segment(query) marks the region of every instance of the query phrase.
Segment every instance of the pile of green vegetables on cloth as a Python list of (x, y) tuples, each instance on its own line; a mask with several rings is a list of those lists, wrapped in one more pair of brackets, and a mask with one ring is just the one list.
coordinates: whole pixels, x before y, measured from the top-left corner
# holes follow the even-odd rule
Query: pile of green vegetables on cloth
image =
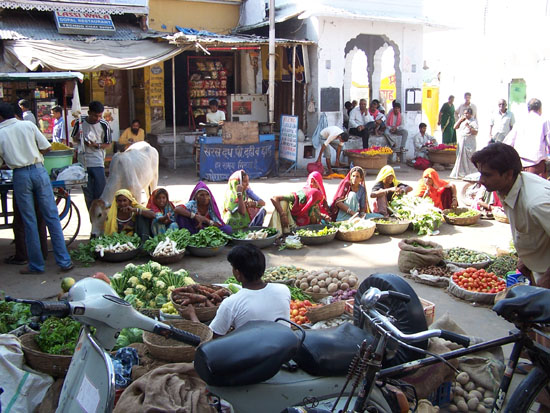
[[(291, 300), (298, 300), (303, 301), (305, 300), (314, 301), (310, 295), (303, 291), (299, 288), (291, 285), (287, 285), (290, 291), (291, 296)], [(224, 284), (227, 284), (229, 289), (234, 293), (238, 292), (238, 290), (235, 290), (231, 287), (235, 285), (241, 285), (235, 277), (230, 277), (224, 281)], [(301, 270), (301, 273), (305, 273), (305, 270)], [(268, 282), (264, 277), (264, 281)], [(278, 267), (271, 267), (274, 268), (280, 268)], [(289, 267), (281, 266), (287, 268)]]
[(473, 250), (468, 249), (460, 247), (455, 247), (445, 251), (445, 259), (450, 262), (466, 264), (467, 263), (473, 264), (485, 262), (491, 260), (491, 257), (487, 254)]
[(335, 227), (331, 226), (325, 226), (323, 229), (319, 230), (299, 229), (295, 231), (296, 235), (302, 237), (318, 237), (330, 235), (335, 233), (339, 230)]
[(424, 198), (413, 196), (406, 195), (399, 197), (395, 197), (390, 203), (390, 208), (396, 218), (408, 220), (412, 222), (414, 230), (420, 235), (433, 234), (443, 221), (443, 216), (441, 210), (434, 206), (433, 201), (428, 198)]
[(270, 267), (266, 269), (262, 278), (266, 282), (283, 282), (295, 281), (298, 276), (306, 272), (305, 269), (293, 266), (288, 266), (280, 265), (282, 266)]
[(516, 271), (518, 263), (517, 257), (510, 255), (501, 255), (503, 256), (496, 257), (492, 263), (486, 268), (487, 272), (493, 273), (502, 278), (506, 276), (508, 272)]
[(164, 233), (156, 235), (156, 236), (149, 239), (144, 243), (143, 248), (145, 251), (156, 257), (161, 256), (171, 256), (176, 255), (184, 251), (190, 241), (191, 235), (187, 229), (183, 228), (178, 230), (169, 230)]
[(76, 344), (78, 339), (81, 326), (80, 323), (68, 317), (62, 318), (50, 317), (41, 324), (39, 333), (35, 338), (37, 344), (41, 351), (49, 354), (60, 355), (72, 355), (74, 352)]
[(114, 233), (111, 235), (103, 235), (97, 238), (92, 239), (87, 243), (80, 243), (77, 248), (70, 252), (72, 260), (78, 261), (87, 266), (95, 261), (96, 253), (100, 253), (101, 257), (103, 253), (108, 252), (114, 253), (134, 250), (139, 248), (141, 242), (140, 238), (137, 234), (131, 235), (124, 233)]
[(217, 227), (213, 226), (210, 226), (201, 230), (195, 234), (191, 235), (188, 246), (197, 247), (219, 247), (225, 245), (232, 238), (226, 234)]
[(334, 223), (333, 225), (337, 227), (339, 232), (350, 232), (363, 230), (372, 228), (376, 226), (375, 222), (369, 219), (354, 218), (348, 220)]
[(267, 227), (257, 230), (240, 230), (235, 232), (231, 234), (232, 238), (250, 240), (263, 239), (271, 237), (277, 234), (278, 230), (275, 228)]
[(0, 300), (0, 334), (6, 334), (19, 327), (28, 324), (31, 320), (32, 316), (30, 310), (30, 305), (22, 303), (8, 302)]
[(194, 280), (190, 277), (187, 271), (183, 269), (176, 271), (172, 271), (169, 267), (163, 266), (153, 261), (149, 261), (147, 264), (139, 265), (127, 264), (122, 272), (117, 272), (110, 278), (111, 286), (121, 298), (127, 301), (135, 308), (160, 308), (166, 303), (170, 301), (169, 296), (170, 292), (179, 287), (195, 284)]

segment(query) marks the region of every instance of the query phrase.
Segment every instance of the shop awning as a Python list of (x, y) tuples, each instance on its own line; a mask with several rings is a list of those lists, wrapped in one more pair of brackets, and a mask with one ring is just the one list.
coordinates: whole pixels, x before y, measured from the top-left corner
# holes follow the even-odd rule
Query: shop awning
[(21, 71), (18, 62), (22, 63), (28, 70), (34, 71), (41, 66), (53, 70), (70, 70), (86, 72), (103, 70), (136, 69), (152, 65), (169, 59), (182, 52), (185, 49), (163, 41), (159, 42), (149, 39), (134, 41), (122, 41), (100, 40), (90, 42), (70, 41), (26, 40), (10, 40), (4, 41), (4, 61), (12, 66), (14, 70)]
[(112, 0), (108, 1), (86, 0), (57, 0), (53, 1), (43, 0), (1, 0), (0, 7), (7, 9), (16, 9), (46, 11), (73, 11), (85, 13), (123, 14), (129, 13), (134, 14), (144, 15), (148, 14), (147, 0)]
[(0, 81), (26, 81), (49, 80), (70, 80), (77, 79), (81, 81), (83, 80), (84, 76), (82, 73), (76, 72), (30, 72), (26, 73), (0, 73)]

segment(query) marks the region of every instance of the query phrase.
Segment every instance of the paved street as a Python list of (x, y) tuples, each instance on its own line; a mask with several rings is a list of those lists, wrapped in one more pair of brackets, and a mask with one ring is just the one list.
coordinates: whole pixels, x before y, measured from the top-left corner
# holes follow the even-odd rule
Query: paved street
[[(269, 266), (290, 264), (310, 269), (320, 268), (327, 265), (344, 266), (358, 274), (361, 280), (374, 272), (388, 272), (400, 274), (397, 266), (398, 242), (402, 239), (416, 236), (411, 230), (397, 237), (378, 235), (363, 243), (349, 243), (336, 240), (328, 245), (305, 247), (300, 250), (287, 250), (280, 252), (274, 247), (263, 250), (266, 254)], [(486, 307), (477, 307), (454, 298), (441, 289), (420, 284), (412, 283), (418, 295), (436, 304), (436, 318), (448, 311), (451, 315), (469, 334), (479, 336), (487, 339), (505, 334), (511, 326)], [(494, 254), (496, 245), (507, 246), (511, 237), (508, 225), (492, 221), (482, 221), (474, 227), (461, 227), (442, 224), (439, 235), (428, 238), (448, 248), (458, 245)], [(4, 265), (0, 281), (0, 288), (13, 296), (32, 298), (54, 298), (60, 290), (60, 282), (63, 277), (50, 254), (44, 275), (32, 276), (19, 274), (20, 266)], [(179, 263), (174, 265), (174, 269), (185, 268), (201, 282), (220, 282), (231, 274), (229, 265), (222, 255), (214, 258), (198, 258), (187, 256)], [(172, 199), (176, 204), (180, 201), (186, 201), (197, 180), (193, 168), (189, 166), (183, 170), (161, 170), (159, 185), (167, 188)], [(298, 177), (273, 178), (253, 180), (250, 187), (267, 202), (272, 195), (283, 194), (300, 188), (305, 181), (304, 173)], [(99, 261), (89, 268), (78, 265), (70, 275), (77, 279), (91, 275), (98, 270), (110, 275), (123, 268), (126, 263), (105, 263)], [(83, 217), (79, 240), (85, 240), (89, 237), (90, 226), (81, 191), (77, 190), (73, 195)], [(414, 187), (422, 172), (402, 165), (396, 172), (398, 179)], [(0, 234), (1, 258), (10, 255), (13, 249), (11, 230), (1, 230)], [(226, 183), (210, 183), (210, 187), (214, 193), (219, 206), (223, 204), (223, 195), (226, 187)], [(328, 196), (331, 201), (339, 180), (324, 181)], [(368, 171), (367, 186), (369, 192), (374, 183), (375, 171)], [(448, 177), (449, 171), (441, 172), (443, 178)], [(138, 259), (134, 263), (141, 263), (145, 259)], [(463, 182), (456, 182), (459, 189)], [(273, 208), (268, 201), (268, 208)]]

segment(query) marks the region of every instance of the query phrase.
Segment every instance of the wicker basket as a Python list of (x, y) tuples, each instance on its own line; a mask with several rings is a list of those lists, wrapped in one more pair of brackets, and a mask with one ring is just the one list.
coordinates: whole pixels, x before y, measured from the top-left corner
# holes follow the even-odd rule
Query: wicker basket
[[(213, 320), (216, 315), (219, 305), (214, 307), (195, 307), (195, 312), (199, 321), (203, 322), (207, 322)], [(172, 296), (170, 293), (170, 300), (178, 312), (183, 307), (177, 303), (172, 300)], [(212, 285), (205, 285), (205, 286), (216, 289), (223, 288), (223, 287)]]
[(341, 316), (345, 311), (346, 301), (338, 301), (333, 303), (321, 306), (308, 308), (306, 315), (309, 320), (313, 323), (324, 320), (327, 320), (332, 318)]
[(345, 152), (351, 162), (356, 166), (359, 166), (365, 169), (380, 169), (384, 167), (387, 163), (389, 154), (371, 155), (363, 155), (358, 153), (350, 152)]
[(343, 232), (339, 230), (336, 235), (336, 238), (343, 241), (354, 242), (358, 242), (367, 240), (371, 238), (376, 230), (376, 226), (365, 229), (354, 231), (347, 231)]
[(306, 294), (310, 295), (314, 301), (318, 302), (324, 298), (329, 296), (332, 294), (326, 293), (320, 293), (306, 292)]
[[(156, 359), (172, 362), (192, 362), (194, 358), (196, 347), (183, 343), (173, 339), (167, 339), (162, 336), (150, 332), (144, 331), (143, 336), (143, 341), (152, 357)], [(209, 341), (213, 338), (213, 333), (207, 325), (186, 320), (172, 320), (165, 323), (171, 325), (177, 328), (199, 336), (201, 337), (201, 343)]]
[(499, 222), (508, 224), (509, 222), (508, 218), (504, 212), (504, 211), (501, 210), (496, 208), (493, 208), (493, 216), (495, 220)]
[(432, 150), (428, 152), (428, 156), (429, 160), (433, 163), (448, 164), (454, 164), (456, 160), (456, 151), (444, 150)]
[[(480, 218), (481, 214), (480, 212), (469, 208), (457, 208), (453, 209), (447, 209), (443, 210), (443, 215), (445, 220), (448, 224), (453, 225), (465, 226), (472, 225), (478, 222)], [(464, 217), (449, 217), (448, 214), (452, 212), (459, 214), (463, 213), (469, 211), (474, 211), (478, 214), (474, 216)]]
[(140, 308), (136, 310), (138, 311), (149, 318), (156, 319), (160, 319), (160, 309), (156, 308)]
[(27, 365), (36, 370), (54, 377), (65, 377), (72, 359), (72, 356), (62, 355), (53, 355), (41, 351), (35, 340), (37, 333), (27, 333), (19, 337)]

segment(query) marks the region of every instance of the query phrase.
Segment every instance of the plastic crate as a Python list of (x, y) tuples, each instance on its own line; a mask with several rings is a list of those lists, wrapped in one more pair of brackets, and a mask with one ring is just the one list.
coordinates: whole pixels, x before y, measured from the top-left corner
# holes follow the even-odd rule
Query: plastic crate
[(451, 401), (451, 396), (452, 382), (443, 382), (427, 399), (433, 404), (431, 405), (436, 406), (443, 407), (449, 405)]
[(424, 312), (427, 323), (428, 326), (432, 324), (435, 318), (435, 304), (429, 301), (419, 297), (420, 300), (423, 307)]

